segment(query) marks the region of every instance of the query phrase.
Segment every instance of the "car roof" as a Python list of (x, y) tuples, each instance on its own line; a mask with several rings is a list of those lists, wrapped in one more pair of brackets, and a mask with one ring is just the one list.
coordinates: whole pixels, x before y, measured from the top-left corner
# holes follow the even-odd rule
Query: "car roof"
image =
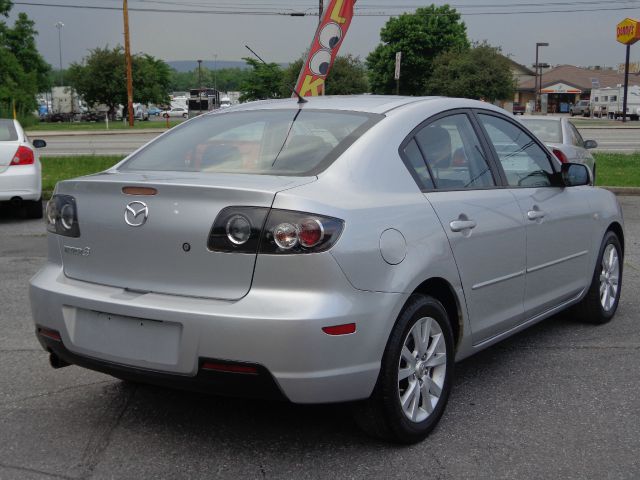
[(225, 109), (225, 112), (240, 111), (263, 109), (296, 109), (303, 105), (303, 108), (312, 109), (355, 111), (359, 112), (377, 114), (382, 114), (400, 107), (410, 104), (438, 99), (443, 97), (421, 97), (370, 95), (352, 95), (348, 96), (329, 96), (305, 97), (306, 103), (299, 104), (297, 98), (255, 101), (238, 105)]

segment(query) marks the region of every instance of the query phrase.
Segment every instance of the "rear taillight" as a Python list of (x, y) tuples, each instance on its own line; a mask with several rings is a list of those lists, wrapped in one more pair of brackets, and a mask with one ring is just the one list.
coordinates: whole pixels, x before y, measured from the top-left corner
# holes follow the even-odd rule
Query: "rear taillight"
[(11, 166), (30, 165), (34, 164), (35, 160), (35, 156), (33, 150), (25, 146), (20, 146), (16, 152), (10, 164)]
[(270, 209), (261, 207), (229, 207), (222, 210), (218, 215), (209, 234), (208, 244), (208, 248), (213, 251), (222, 252), (231, 252), (253, 254), (257, 253), (260, 241), (260, 237), (266, 217)]
[(558, 158), (561, 163), (569, 163), (569, 161), (567, 157), (561, 150), (557, 149), (553, 149), (553, 151), (554, 155)]
[(279, 254), (295, 253), (299, 254), (323, 252), (331, 248), (337, 241), (343, 229), (344, 223), (341, 219), (301, 212), (273, 209), (269, 214), (263, 233), (263, 237), (260, 247), (260, 253)]
[(328, 250), (337, 240), (344, 226), (341, 219), (300, 212), (254, 207), (228, 207), (221, 211), (216, 219), (209, 235), (208, 248), (213, 251), (255, 254), (256, 252), (274, 254), (299, 253), (316, 253)]
[(47, 226), (49, 232), (71, 237), (79, 237), (80, 235), (76, 203), (74, 197), (67, 195), (55, 195), (47, 202), (45, 219)]

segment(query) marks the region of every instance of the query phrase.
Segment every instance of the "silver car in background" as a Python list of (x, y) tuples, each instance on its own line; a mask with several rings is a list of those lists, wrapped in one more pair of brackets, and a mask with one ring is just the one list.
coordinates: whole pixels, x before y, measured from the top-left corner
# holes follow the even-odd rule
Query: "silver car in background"
[(41, 177), (41, 166), (36, 149), (46, 146), (46, 142), (42, 140), (35, 140), (31, 143), (17, 120), (9, 119), (0, 119), (0, 203), (10, 203), (13, 207), (21, 210), (24, 215), (29, 218), (42, 218), (43, 214), (41, 195), (42, 186)]
[(598, 324), (613, 318), (620, 298), (624, 247), (623, 219), (616, 198), (608, 191), (588, 186), (590, 175), (584, 164), (561, 164), (531, 133), (504, 111), (486, 103), (463, 99), (362, 96), (346, 97), (323, 96), (301, 104), (293, 100), (255, 102), (200, 116), (172, 129), (105, 172), (59, 183), (46, 211), (49, 259), (31, 281), (30, 295), (37, 336), (55, 368), (76, 364), (124, 379), (216, 393), (280, 399), (298, 403), (354, 402), (356, 419), (366, 432), (392, 441), (408, 443), (423, 440), (442, 416), (453, 383), (454, 363), (570, 306), (576, 319)]
[(596, 176), (596, 163), (594, 158), (588, 150), (597, 148), (597, 142), (593, 140), (584, 140), (578, 130), (566, 117), (536, 116), (523, 116), (518, 119), (520, 121), (550, 148), (556, 157), (563, 163), (581, 163), (589, 167), (592, 173), (594, 184)]

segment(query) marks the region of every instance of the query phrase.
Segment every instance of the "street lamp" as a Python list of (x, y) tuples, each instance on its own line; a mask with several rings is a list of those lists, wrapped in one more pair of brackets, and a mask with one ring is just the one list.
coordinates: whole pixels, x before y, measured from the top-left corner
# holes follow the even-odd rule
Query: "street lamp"
[(59, 57), (60, 79), (60, 86), (63, 86), (63, 81), (62, 60), (62, 52), (61, 33), (63, 26), (64, 28), (64, 24), (60, 21), (55, 24), (55, 26), (58, 30), (59, 44)]
[(550, 44), (546, 42), (537, 42), (536, 45), (536, 58), (535, 62), (536, 82), (536, 111), (541, 111), (540, 99), (541, 91), (541, 80), (542, 71), (540, 67), (539, 60), (539, 47), (546, 47)]

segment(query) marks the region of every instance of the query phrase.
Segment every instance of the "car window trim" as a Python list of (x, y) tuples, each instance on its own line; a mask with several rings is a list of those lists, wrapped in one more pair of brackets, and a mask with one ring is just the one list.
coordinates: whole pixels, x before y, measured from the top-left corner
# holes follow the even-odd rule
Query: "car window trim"
[[(482, 136), (474, 123), (474, 119), (471, 110), (467, 108), (457, 108), (455, 109), (447, 110), (430, 117), (423, 121), (414, 128), (410, 132), (401, 143), (399, 147), (398, 152), (405, 166), (420, 189), (422, 193), (437, 192), (448, 191), (446, 192), (457, 191), (490, 190), (501, 188), (502, 178), (486, 148), (486, 144), (483, 140)], [(487, 187), (459, 188), (455, 187), (447, 188), (438, 187), (436, 183), (431, 169), (426, 159), (419, 142), (416, 139), (416, 134), (424, 128), (433, 123), (444, 118), (458, 114), (462, 114), (466, 115), (477, 138), (480, 143), (481, 151), (494, 181), (495, 185)], [(434, 188), (430, 188), (426, 187), (413, 168), (409, 159), (404, 152), (406, 147), (414, 139), (416, 144), (429, 173)]]
[[(474, 108), (472, 112), (487, 141), (492, 156), (497, 164), (505, 183), (505, 188), (516, 189), (539, 188), (556, 188), (559, 186), (558, 181), (560, 170), (548, 148), (534, 135), (525, 129), (523, 125), (519, 124), (516, 120), (495, 111), (482, 109)], [(498, 154), (494, 147), (486, 130), (477, 116), (481, 114), (486, 114), (506, 121), (521, 130), (528, 136), (544, 151), (551, 166), (553, 173), (551, 177), (551, 185), (543, 187), (541, 186), (527, 186), (509, 185), (507, 180), (506, 173), (500, 162)]]

